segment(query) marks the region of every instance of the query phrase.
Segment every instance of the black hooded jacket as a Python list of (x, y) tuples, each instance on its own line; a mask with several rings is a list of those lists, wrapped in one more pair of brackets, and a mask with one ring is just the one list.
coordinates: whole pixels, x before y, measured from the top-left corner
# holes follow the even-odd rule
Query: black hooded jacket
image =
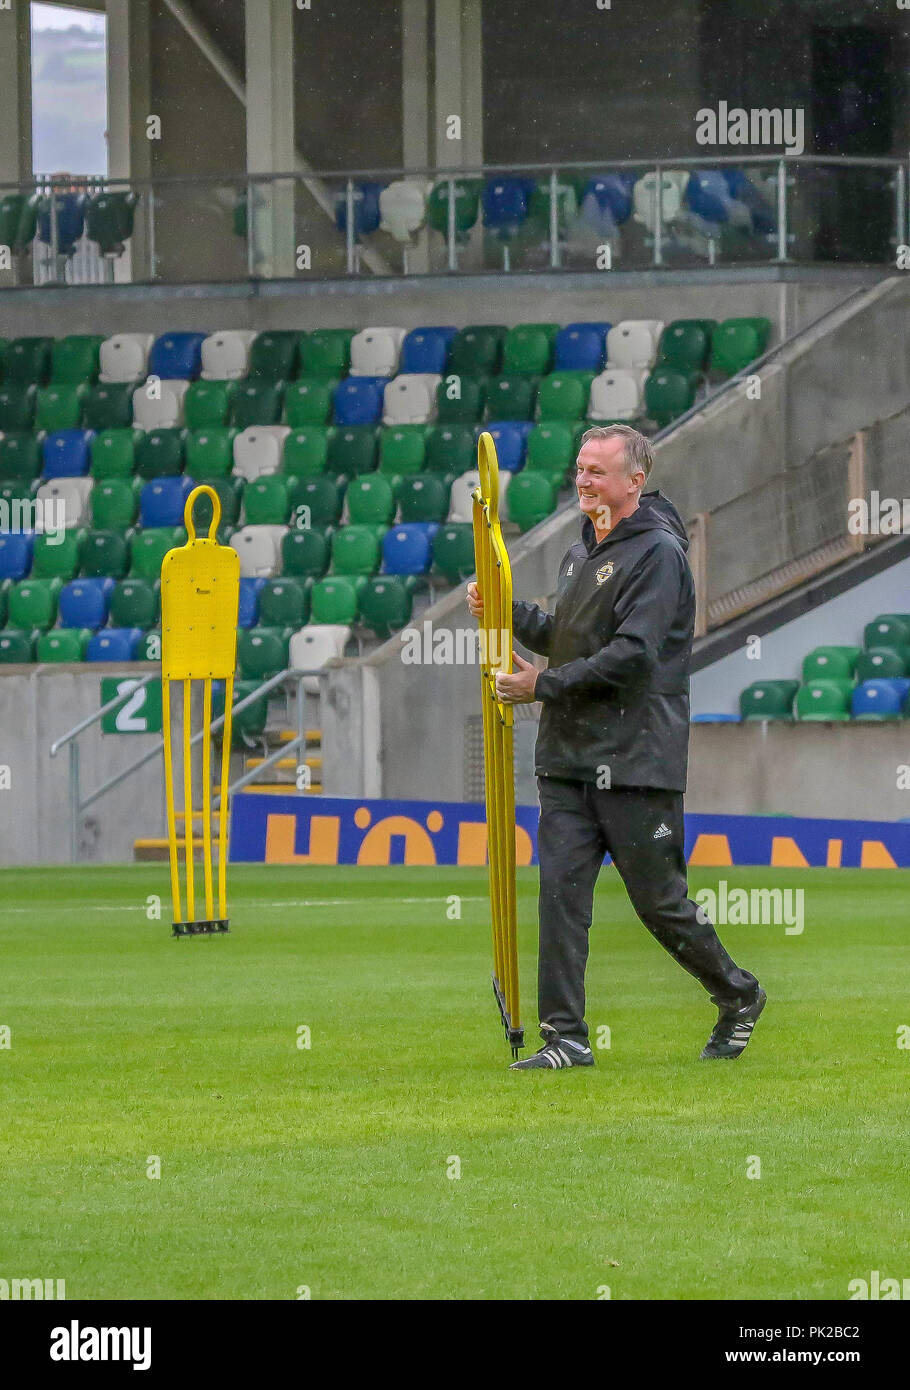
[(688, 539), (680, 516), (670, 501), (656, 491), (641, 495), (638, 508), (598, 544), (591, 520), (584, 518), (581, 539), (572, 546), (560, 565), (554, 614), (520, 600), (513, 604), (514, 635), (527, 649), (548, 656), (549, 666), (537, 679), (536, 697), (543, 705), (536, 748), (536, 774), (592, 782), (604, 787), (646, 787), (683, 791), (686, 784), (689, 723), (688, 671), (695, 621), (695, 586), (686, 557)]

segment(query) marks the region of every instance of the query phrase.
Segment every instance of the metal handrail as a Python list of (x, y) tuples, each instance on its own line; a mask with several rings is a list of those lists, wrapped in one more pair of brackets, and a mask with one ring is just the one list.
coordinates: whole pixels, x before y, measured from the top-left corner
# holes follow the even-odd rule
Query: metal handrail
[(117, 695), (103, 705), (98, 711), (82, 720), (64, 735), (53, 742), (48, 753), (54, 758), (59, 750), (82, 732), (97, 722), (107, 714), (131, 698), (137, 689), (143, 688), (153, 680), (157, 678), (157, 672), (152, 672), (134, 685), (130, 690)]

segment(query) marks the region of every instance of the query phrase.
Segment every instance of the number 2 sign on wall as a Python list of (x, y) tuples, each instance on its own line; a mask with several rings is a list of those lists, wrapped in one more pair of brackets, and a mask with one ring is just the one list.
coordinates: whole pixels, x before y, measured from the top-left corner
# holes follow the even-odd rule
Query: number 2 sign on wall
[(101, 704), (105, 704), (119, 696), (133, 692), (119, 707), (103, 716), (101, 723), (103, 733), (126, 734), (160, 733), (162, 729), (162, 706), (160, 681), (156, 680), (137, 690), (138, 678), (102, 678), (101, 685)]

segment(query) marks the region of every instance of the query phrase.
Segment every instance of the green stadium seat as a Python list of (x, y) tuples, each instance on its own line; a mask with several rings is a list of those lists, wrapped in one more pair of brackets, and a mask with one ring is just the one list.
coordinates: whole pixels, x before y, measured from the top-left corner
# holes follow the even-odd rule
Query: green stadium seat
[[(262, 734), (266, 727), (268, 712), (268, 693), (253, 701), (238, 713), (232, 713), (232, 745), (244, 746), (248, 740)], [(257, 680), (235, 680), (233, 687), (233, 706), (235, 707), (257, 691), (261, 682)], [(213, 683), (212, 706), (212, 714), (213, 720), (220, 718), (224, 713), (224, 687), (222, 682)]]
[(695, 401), (697, 378), (694, 374), (688, 375), (662, 366), (656, 368), (647, 378), (644, 391), (645, 413), (661, 429), (691, 409)]
[(115, 428), (102, 430), (95, 434), (90, 443), (91, 461), (90, 473), (95, 480), (130, 476), (133, 472), (135, 460), (135, 443), (142, 432), (129, 428)]
[(336, 477), (352, 478), (376, 469), (378, 440), (376, 428), (372, 425), (357, 425), (336, 428), (329, 438), (327, 464), (328, 471)]
[(476, 424), (480, 422), (483, 412), (485, 380), (455, 373), (450, 373), (438, 384), (436, 396), (438, 421), (445, 424), (457, 423)]
[(85, 428), (100, 431), (124, 429), (132, 425), (133, 415), (132, 398), (134, 383), (117, 383), (100, 383), (89, 390), (83, 399), (83, 419)]
[(62, 578), (30, 578), (21, 581), (13, 586), (9, 593), (7, 622), (10, 626), (17, 629), (46, 631), (56, 623), (58, 596), (63, 583)]
[(259, 620), (264, 627), (300, 629), (309, 620), (309, 585), (303, 578), (288, 575), (266, 581), (259, 594)]
[(85, 392), (85, 386), (66, 384), (51, 384), (38, 390), (36, 396), (35, 429), (51, 432), (79, 428), (82, 414), (82, 398)]
[(135, 471), (137, 476), (145, 480), (166, 476), (175, 476), (183, 472), (185, 432), (181, 429), (172, 427), (151, 430), (142, 434), (135, 444)]
[(307, 334), (300, 343), (301, 376), (338, 380), (347, 375), (350, 365), (350, 346), (355, 330), (343, 329), (322, 329)]
[(31, 578), (60, 578), (66, 581), (73, 579), (79, 570), (80, 560), (80, 550), (83, 533), (69, 528), (56, 544), (55, 537), (42, 534), (36, 535), (34, 544), (31, 574)]
[(396, 502), (392, 483), (380, 473), (376, 473), (353, 479), (347, 488), (346, 499), (351, 523), (375, 526), (390, 526), (394, 517)]
[(290, 634), (286, 628), (258, 627), (238, 630), (237, 645), (238, 668), (242, 678), (263, 681), (278, 674), (289, 667), (288, 651)]
[(8, 611), (8, 595), (13, 583), (10, 579), (0, 580), (0, 628), (5, 627)]
[(5, 628), (0, 633), (0, 664), (21, 664), (30, 663), (34, 660), (35, 642), (35, 634), (11, 628)]
[(304, 514), (308, 520), (309, 525), (318, 527), (335, 526), (340, 520), (343, 501), (343, 488), (335, 478), (325, 474), (312, 478), (295, 479), (289, 490), (289, 502), (292, 516), (297, 517), (301, 515), (298, 509), (306, 507), (309, 511)]
[(530, 472), (525, 469), (513, 476), (505, 500), (505, 507), (509, 519), (525, 532), (538, 524), (556, 509), (557, 491), (554, 482), (546, 473)]
[(0, 437), (0, 481), (28, 483), (39, 477), (43, 469), (43, 464), (39, 439), (36, 435), (30, 432), (14, 431)]
[(281, 562), (283, 575), (290, 575), (314, 579), (323, 577), (328, 571), (330, 560), (330, 544), (329, 535), (324, 530), (316, 528), (292, 529), (281, 540)]
[(412, 617), (414, 583), (410, 577), (391, 575), (381, 575), (367, 581), (359, 596), (359, 615), (364, 625), (380, 637), (386, 637), (406, 626)]
[(128, 572), (130, 559), (130, 548), (126, 536), (121, 532), (110, 530), (93, 530), (88, 532), (82, 544), (80, 555), (81, 565), (81, 574), (85, 577), (110, 577), (122, 580)]
[(427, 441), (427, 428), (422, 425), (385, 426), (380, 432), (379, 471), (391, 477), (401, 477), (421, 472), (425, 464)]
[(246, 484), (243, 495), (244, 522), (250, 525), (284, 525), (288, 523), (289, 511), (288, 480), (279, 473), (262, 476), (255, 480)]
[(30, 385), (42, 385), (49, 379), (54, 338), (45, 336), (18, 337), (10, 341), (4, 354), (3, 367), (3, 381), (8, 384)]
[(333, 389), (337, 383), (333, 379), (305, 378), (288, 384), (285, 391), (284, 402), (285, 422), (293, 428), (298, 428), (310, 425), (327, 425), (331, 422), (333, 406)]
[(854, 672), (857, 682), (880, 679), (899, 678), (908, 675), (908, 665), (907, 656), (910, 649), (877, 646), (861, 652), (856, 661)]
[[(270, 330), (258, 334), (251, 344), (249, 359), (249, 378), (260, 378), (277, 383), (291, 380), (296, 374), (299, 361), (300, 335), (296, 330)], [(254, 421), (250, 423), (272, 423), (264, 421)]]
[(372, 575), (378, 572), (382, 558), (379, 530), (375, 526), (352, 524), (337, 529), (332, 538), (332, 575)]
[(475, 567), (473, 527), (471, 523), (446, 523), (440, 527), (433, 539), (433, 565), (451, 584), (456, 585), (474, 573)]
[(848, 680), (814, 680), (800, 687), (797, 692), (795, 710), (797, 719), (806, 722), (846, 722), (851, 718), (850, 705), (850, 694), (853, 684)]
[(32, 385), (23, 385), (16, 383), (5, 383), (0, 389), (0, 431), (5, 433), (9, 431), (28, 431), (33, 427), (36, 407), (36, 387)]
[(503, 373), (542, 376), (550, 372), (558, 325), (546, 323), (517, 325), (509, 330), (504, 338), (502, 368)]
[(490, 379), (487, 383), (485, 393), (485, 418), (489, 421), (531, 420), (534, 416), (537, 394), (537, 378), (533, 376), (503, 375)]
[(130, 578), (144, 578), (153, 584), (160, 579), (161, 565), (165, 554), (172, 548), (185, 543), (186, 533), (182, 527), (160, 527), (137, 531), (133, 536), (130, 545)]
[(185, 471), (192, 479), (223, 477), (230, 475), (233, 467), (233, 443), (235, 431), (227, 427), (213, 427), (191, 432), (185, 438)]
[(9, 510), (11, 528), (15, 527), (16, 523), (13, 519), (15, 509), (19, 508), (24, 516), (28, 517), (29, 521), (21, 523), (25, 530), (31, 523), (31, 504), (33, 500), (33, 485), (23, 481), (0, 481), (0, 503)]
[(480, 379), (498, 372), (501, 366), (503, 343), (508, 329), (502, 325), (475, 325), (459, 330), (451, 344), (447, 366), (447, 372)]
[(91, 629), (54, 628), (39, 635), (36, 646), (35, 659), (41, 663), (64, 662), (83, 662), (88, 643), (93, 635)]
[(327, 468), (330, 431), (325, 426), (309, 426), (295, 429), (285, 439), (283, 455), (283, 469), (286, 474), (301, 477), (311, 477), (324, 473)]
[(899, 648), (910, 645), (910, 615), (905, 619), (899, 615), (881, 615), (865, 626), (864, 633), (864, 648), (881, 647)]
[(237, 382), (227, 381), (208, 381), (200, 380), (191, 383), (184, 396), (184, 415), (186, 426), (190, 431), (204, 431), (225, 426), (230, 414), (231, 402), (237, 386)]
[(525, 471), (542, 473), (559, 482), (564, 480), (569, 469), (574, 465), (576, 454), (574, 431), (571, 425), (557, 420), (539, 423), (528, 435)]
[(852, 678), (854, 666), (861, 650), (856, 647), (822, 646), (808, 653), (802, 662), (802, 680), (805, 685), (814, 680), (821, 680), (833, 678)]
[(270, 425), (278, 423), (281, 417), (284, 382), (264, 379), (247, 379), (240, 383), (232, 399), (231, 410), (231, 422), (237, 429), (241, 430), (258, 425)]
[[(451, 188), (454, 204), (454, 235), (457, 243), (465, 242), (477, 221), (482, 183), (478, 180), (453, 178)], [(433, 186), (427, 205), (427, 219), (429, 226), (442, 235), (448, 237), (450, 186), (448, 180), (442, 180)]]
[(428, 433), (426, 443), (425, 469), (452, 478), (476, 467), (477, 459), (477, 447), (474, 426), (454, 423), (434, 427)]
[[(221, 520), (219, 534), (224, 527), (233, 527), (238, 523), (244, 490), (243, 480), (238, 477), (215, 477), (197, 477), (196, 482), (203, 482), (214, 490), (218, 496), (221, 504)], [(194, 519), (198, 534), (207, 534), (212, 521), (212, 502), (204, 493), (197, 501), (194, 508)]]
[(740, 694), (740, 712), (743, 720), (792, 720), (793, 703), (799, 688), (799, 682), (794, 680), (765, 680), (752, 683)]
[(114, 190), (108, 189), (92, 194), (86, 207), (86, 235), (96, 243), (103, 257), (117, 258), (123, 254), (126, 242), (133, 236), (135, 212), (139, 194), (131, 190)]
[(564, 370), (551, 373), (541, 381), (538, 396), (538, 418), (542, 421), (578, 421), (586, 415), (591, 384), (594, 377), (593, 373), (584, 371)]
[(400, 507), (400, 518), (402, 522), (443, 522), (449, 512), (450, 488), (446, 481), (437, 475), (427, 472), (402, 479), (396, 488), (397, 499)]
[(128, 578), (118, 581), (112, 592), (110, 606), (110, 625), (114, 627), (151, 629), (158, 623), (160, 606), (158, 589), (146, 580), (138, 578)]
[(311, 622), (352, 626), (357, 619), (359, 596), (368, 582), (365, 576), (336, 575), (323, 578), (315, 583), (311, 592)]
[(138, 512), (139, 494), (139, 481), (131, 478), (111, 478), (96, 481), (90, 494), (89, 502), (93, 527), (102, 530), (127, 530), (135, 524)]
[(681, 319), (670, 322), (664, 329), (659, 342), (656, 366), (663, 367), (688, 375), (695, 373), (701, 374), (705, 372), (710, 355), (712, 338), (716, 325), (715, 321), (710, 319)]
[(710, 368), (713, 373), (728, 377), (742, 371), (763, 354), (766, 348), (771, 328), (770, 320), (762, 317), (727, 319), (718, 325), (713, 335), (710, 363)]
[[(30, 197), (16, 193), (8, 193), (0, 196), (0, 245), (8, 246), (13, 255), (18, 255), (25, 251), (35, 236), (37, 227), (37, 199), (34, 194)], [(9, 345), (4, 342), (4, 348)]]
[(98, 378), (100, 346), (104, 340), (103, 335), (69, 335), (54, 341), (52, 350), (51, 373), (51, 382), (56, 384), (93, 385)]

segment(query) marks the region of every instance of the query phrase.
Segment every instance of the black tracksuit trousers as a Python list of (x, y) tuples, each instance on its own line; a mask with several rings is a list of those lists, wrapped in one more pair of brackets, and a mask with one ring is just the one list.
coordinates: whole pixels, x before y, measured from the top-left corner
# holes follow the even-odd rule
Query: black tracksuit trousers
[(610, 854), (637, 914), (653, 935), (706, 990), (719, 1006), (753, 992), (757, 979), (735, 965), (711, 925), (687, 895), (682, 792), (643, 788), (598, 789), (593, 783), (538, 777), (541, 812), (538, 833), (538, 854), (540, 867), (538, 997), (540, 1021), (551, 1024), (564, 1037), (583, 1044), (587, 1042), (584, 981), (595, 884), (606, 852)]

